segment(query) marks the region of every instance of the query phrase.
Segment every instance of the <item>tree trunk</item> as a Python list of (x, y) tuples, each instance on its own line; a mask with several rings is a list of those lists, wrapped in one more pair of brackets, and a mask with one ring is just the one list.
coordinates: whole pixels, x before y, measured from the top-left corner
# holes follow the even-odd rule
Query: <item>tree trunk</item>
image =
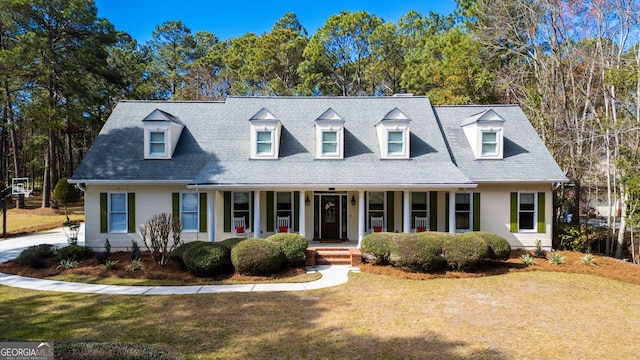
[(620, 228), (618, 232), (617, 241), (617, 245), (615, 255), (616, 258), (621, 259), (625, 240), (626, 227), (627, 213), (626, 209), (627, 207), (628, 195), (626, 189), (621, 185), (621, 209)]
[[(49, 208), (50, 206), (51, 179), (51, 172), (50, 165), (52, 149), (50, 147), (46, 152), (43, 179), (42, 208)], [(50, 143), (51, 146), (51, 140)]]

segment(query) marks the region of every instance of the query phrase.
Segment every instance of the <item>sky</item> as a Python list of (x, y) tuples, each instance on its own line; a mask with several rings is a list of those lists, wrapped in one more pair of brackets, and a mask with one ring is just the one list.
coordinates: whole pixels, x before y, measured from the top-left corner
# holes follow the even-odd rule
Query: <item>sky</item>
[(269, 32), (276, 20), (280, 18), (287, 12), (294, 12), (310, 36), (326, 22), (327, 18), (344, 10), (351, 12), (365, 10), (387, 21), (395, 22), (410, 10), (415, 10), (424, 15), (432, 11), (442, 15), (448, 15), (456, 9), (455, 0), (368, 0), (347, 1), (325, 0), (273, 1), (233, 0), (95, 0), (99, 17), (108, 19), (118, 30), (126, 32), (139, 42), (144, 43), (151, 39), (152, 32), (156, 26), (170, 20), (179, 20), (194, 33), (203, 30), (213, 33), (221, 40), (234, 38), (250, 32), (260, 35)]

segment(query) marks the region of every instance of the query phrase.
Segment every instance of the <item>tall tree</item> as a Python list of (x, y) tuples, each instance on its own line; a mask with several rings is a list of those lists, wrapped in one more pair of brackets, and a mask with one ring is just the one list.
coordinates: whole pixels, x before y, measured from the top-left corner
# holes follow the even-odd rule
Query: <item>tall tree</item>
[(156, 79), (158, 88), (164, 94), (163, 98), (172, 98), (176, 96), (180, 88), (185, 87), (185, 77), (191, 60), (195, 45), (195, 40), (189, 28), (184, 25), (180, 20), (168, 21), (156, 27), (152, 33), (152, 39), (150, 43), (154, 58), (151, 69), (151, 76)]
[[(58, 165), (58, 143), (61, 130), (69, 123), (77, 120), (88, 94), (94, 93), (90, 81), (84, 81), (88, 77), (95, 76), (103, 78), (110, 72), (106, 69), (107, 47), (115, 42), (115, 33), (110, 23), (102, 19), (98, 19), (95, 4), (90, 0), (35, 0), (30, 2), (16, 1), (9, 4), (14, 15), (13, 20), (19, 31), (19, 43), (28, 51), (25, 56), (30, 59), (27, 69), (33, 75), (29, 79), (29, 101), (24, 107), (24, 116), (30, 116), (36, 123), (37, 127), (46, 133), (48, 145), (45, 155), (45, 172), (43, 178), (43, 207), (50, 207), (51, 184), (59, 178), (61, 169)], [(67, 164), (68, 169), (74, 165)]]
[(302, 89), (308, 94), (319, 93), (325, 95), (364, 95), (372, 93), (372, 86), (366, 83), (366, 72), (372, 61), (371, 50), (371, 35), (376, 28), (382, 24), (382, 19), (365, 11), (351, 13), (343, 10), (340, 14), (331, 16), (326, 22), (311, 38), (303, 54), (304, 60), (301, 64), (299, 70), (304, 81)]

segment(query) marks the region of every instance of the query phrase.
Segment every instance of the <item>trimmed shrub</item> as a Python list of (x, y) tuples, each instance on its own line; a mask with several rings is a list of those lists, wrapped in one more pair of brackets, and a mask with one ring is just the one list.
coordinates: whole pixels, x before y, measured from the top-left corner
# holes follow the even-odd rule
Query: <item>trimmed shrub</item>
[(93, 257), (93, 248), (86, 246), (73, 245), (69, 245), (59, 249), (57, 255), (57, 259), (58, 261), (67, 259), (71, 259), (79, 261)]
[(486, 242), (489, 247), (489, 253), (488, 260), (508, 260), (510, 256), (511, 252), (511, 246), (505, 238), (495, 234), (487, 232), (473, 232), (474, 235), (482, 239)]
[(307, 245), (308, 245), (306, 238), (301, 235), (293, 233), (278, 233), (268, 237), (267, 240), (273, 241), (279, 244), (284, 255), (284, 262), (288, 265), (292, 267), (300, 266), (304, 265), (305, 261)]
[(182, 244), (168, 254), (169, 259), (178, 263), (182, 266), (182, 268), (186, 270), (186, 266), (184, 262), (183, 257), (184, 253), (190, 248), (197, 245), (203, 243), (207, 243), (204, 241), (191, 241), (193, 242), (188, 242)]
[(220, 243), (231, 251), (236, 245), (242, 241), (246, 240), (246, 238), (229, 238), (227, 239), (226, 239), (221, 242)]
[(430, 272), (442, 268), (446, 263), (442, 254), (442, 242), (437, 235), (426, 236), (415, 234), (404, 234), (404, 236), (398, 240), (396, 245), (389, 256), (389, 260), (392, 266), (397, 267), (410, 272)]
[(395, 246), (395, 239), (396, 237), (394, 233), (371, 233), (364, 236), (361, 242), (361, 251), (363, 255), (363, 259), (374, 265), (384, 265), (389, 264), (389, 256)]
[(236, 272), (246, 275), (267, 275), (276, 272), (280, 270), (284, 259), (284, 255), (279, 244), (272, 241), (258, 238), (251, 238), (237, 244), (231, 252), (231, 260)]
[(188, 272), (197, 277), (209, 277), (223, 272), (227, 270), (231, 264), (230, 259), (230, 253), (228, 248), (219, 243), (211, 242), (196, 242), (196, 244), (189, 246), (184, 252), (182, 258)]
[[(44, 259), (56, 257), (56, 250), (54, 246), (49, 244), (40, 244), (38, 245), (31, 246), (23, 250), (17, 258), (18, 263), (21, 265), (27, 265), (31, 266), (33, 264), (37, 266), (41, 264), (43, 265), (35, 268), (39, 268), (44, 267)], [(38, 259), (43, 260), (39, 262), (32, 259)]]
[(443, 249), (445, 258), (449, 267), (455, 270), (467, 270), (473, 268), (487, 259), (489, 255), (489, 247), (486, 241), (479, 237), (473, 232), (463, 233), (448, 240), (443, 243)]

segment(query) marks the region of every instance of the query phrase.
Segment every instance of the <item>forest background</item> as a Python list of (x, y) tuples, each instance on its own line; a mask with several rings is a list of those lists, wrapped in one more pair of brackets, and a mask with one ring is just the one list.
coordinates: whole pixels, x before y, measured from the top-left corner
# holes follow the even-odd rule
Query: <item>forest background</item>
[[(396, 22), (387, 22), (368, 11), (343, 12), (330, 16), (316, 32), (309, 35), (294, 13), (284, 13), (265, 34), (249, 33), (223, 41), (210, 31), (193, 32), (178, 19), (157, 25), (150, 40), (142, 44), (98, 16), (94, 0), (3, 0), (0, 6), (0, 181), (9, 184), (12, 178), (30, 177), (42, 195), (42, 207), (50, 207), (52, 189), (59, 179), (70, 177), (102, 127), (114, 105), (121, 99), (168, 100), (221, 100), (230, 95), (305, 96), (388, 96), (401, 92), (428, 96), (434, 105), (513, 103), (520, 105), (571, 182), (558, 188), (556, 208), (587, 216), (591, 202), (606, 202), (608, 214), (595, 214), (605, 219), (610, 230), (605, 251), (621, 255), (626, 227), (636, 228), (640, 221), (640, 21), (640, 0), (455, 0), (459, 8), (450, 15), (409, 11)], [(24, 199), (18, 195), (15, 206), (21, 207)]]

